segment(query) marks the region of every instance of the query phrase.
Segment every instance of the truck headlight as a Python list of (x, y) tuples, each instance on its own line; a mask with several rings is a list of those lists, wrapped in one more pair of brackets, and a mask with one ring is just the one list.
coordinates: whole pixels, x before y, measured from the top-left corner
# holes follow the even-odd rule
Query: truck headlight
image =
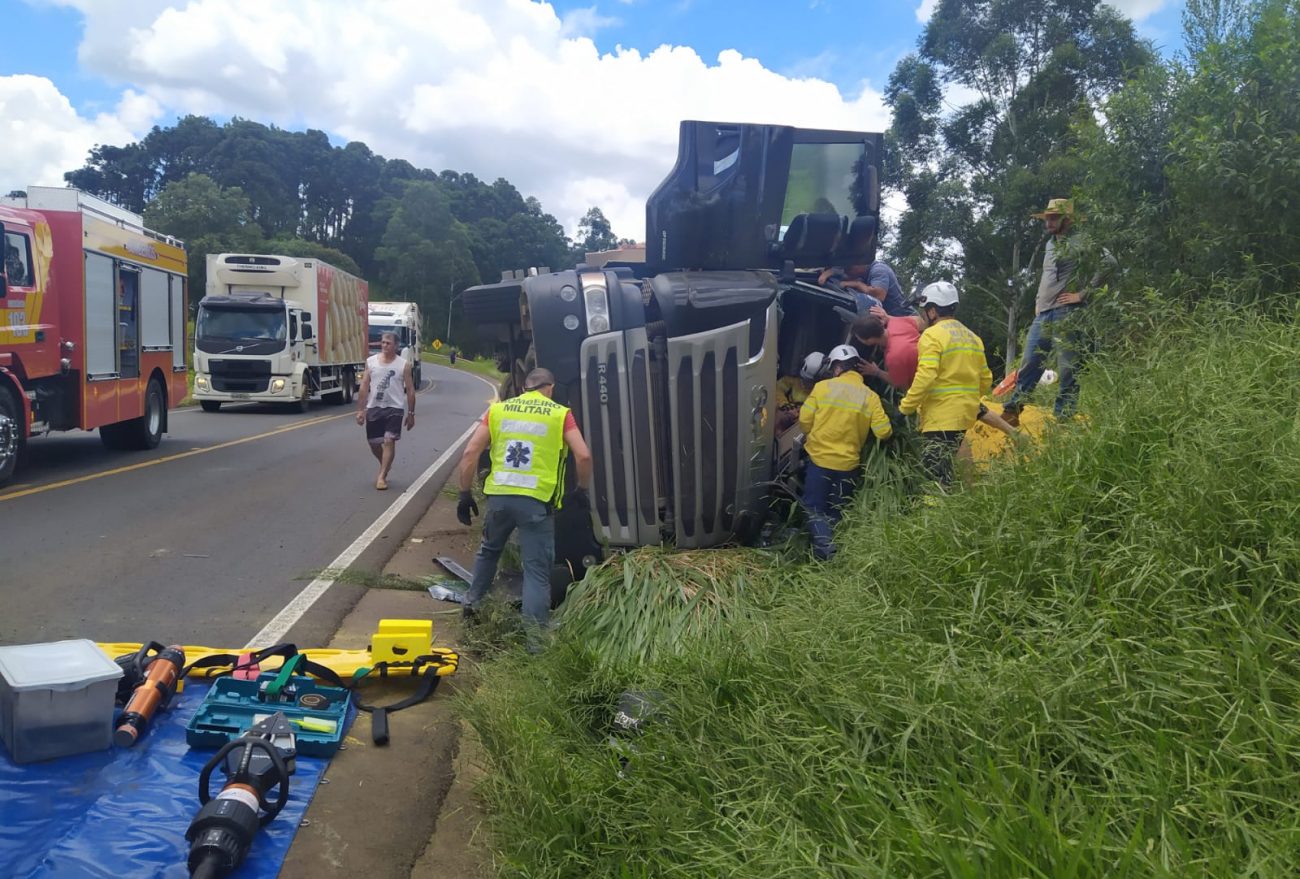
[(285, 387), (285, 379), (281, 378), (274, 378), (271, 383), (270, 389), (272, 393), (278, 393), (283, 391)]
[(207, 391), (211, 388), (207, 377), (203, 375), (198, 375), (195, 379), (195, 385), (197, 390), (203, 391)]
[(610, 329), (608, 296), (603, 284), (584, 287), (584, 298), (588, 332), (593, 334), (606, 332)]

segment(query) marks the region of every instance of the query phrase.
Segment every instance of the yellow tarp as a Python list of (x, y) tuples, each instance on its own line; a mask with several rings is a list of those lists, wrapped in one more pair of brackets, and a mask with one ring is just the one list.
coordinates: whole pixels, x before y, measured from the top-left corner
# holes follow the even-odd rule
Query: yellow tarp
[[(964, 447), (975, 464), (982, 469), (1013, 446), (1015, 441), (1003, 432), (977, 421), (966, 433)], [(1021, 412), (1019, 426), (1021, 434), (1028, 437), (1035, 444), (1040, 441), (1043, 434), (1055, 420), (1051, 412), (1045, 408), (1034, 406), (1025, 406)], [(982, 401), (989, 410), (1000, 415), (1004, 405), (985, 397)]]

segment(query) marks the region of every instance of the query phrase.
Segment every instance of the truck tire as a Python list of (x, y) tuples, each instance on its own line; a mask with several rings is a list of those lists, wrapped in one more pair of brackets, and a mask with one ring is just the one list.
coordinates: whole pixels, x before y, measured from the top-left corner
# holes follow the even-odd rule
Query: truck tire
[(345, 405), (351, 403), (354, 398), (356, 378), (353, 369), (345, 369), (343, 377), (343, 402)]
[(100, 432), (101, 441), (107, 448), (133, 450), (149, 450), (157, 447), (161, 440), (166, 409), (165, 398), (161, 385), (155, 380), (151, 380), (146, 388), (144, 414), (137, 418), (113, 424), (101, 426)]
[(217, 412), (221, 410), (222, 401), (204, 400), (200, 401), (202, 411), (212, 413)]
[(6, 390), (0, 388), (0, 485), (6, 483), (12, 476), (25, 449), (26, 441), (22, 409), (13, 395)]
[(300, 399), (293, 403), (289, 404), (290, 410), (297, 413), (308, 413), (311, 393), (309, 384), (304, 382), (303, 394)]

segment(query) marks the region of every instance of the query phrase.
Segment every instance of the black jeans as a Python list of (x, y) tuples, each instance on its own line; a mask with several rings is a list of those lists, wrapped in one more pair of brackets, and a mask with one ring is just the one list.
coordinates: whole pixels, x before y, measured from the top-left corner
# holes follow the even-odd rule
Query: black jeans
[(965, 431), (933, 431), (921, 433), (922, 450), (922, 466), (928, 476), (945, 487), (951, 484), (953, 478), (954, 460), (965, 434)]

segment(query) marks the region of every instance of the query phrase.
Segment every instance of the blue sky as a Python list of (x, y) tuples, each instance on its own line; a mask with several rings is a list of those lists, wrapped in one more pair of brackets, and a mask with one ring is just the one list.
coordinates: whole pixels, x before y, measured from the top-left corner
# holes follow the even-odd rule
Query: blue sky
[[(879, 97), (897, 60), (913, 48), (923, 25), (917, 9), (927, 0), (872, 2), (865, 0), (659, 0), (562, 0), (549, 4), (515, 0), (0, 0), (6, 48), (0, 54), (0, 132), (10, 159), (0, 171), (0, 189), (61, 181), (61, 173), (79, 165), (95, 143), (127, 143), (189, 111), (224, 119), (235, 115), (292, 128), (325, 129), (337, 143), (362, 139), (378, 152), (429, 167), (471, 171), (489, 180), (503, 175), (542, 203), (571, 229), (590, 203), (603, 206), (620, 234), (639, 235), (644, 197), (672, 162), (677, 119), (714, 118), (877, 130), (889, 122)], [(1177, 47), (1182, 0), (1115, 0), (1118, 8), (1137, 18), (1138, 31), (1168, 53)]]

